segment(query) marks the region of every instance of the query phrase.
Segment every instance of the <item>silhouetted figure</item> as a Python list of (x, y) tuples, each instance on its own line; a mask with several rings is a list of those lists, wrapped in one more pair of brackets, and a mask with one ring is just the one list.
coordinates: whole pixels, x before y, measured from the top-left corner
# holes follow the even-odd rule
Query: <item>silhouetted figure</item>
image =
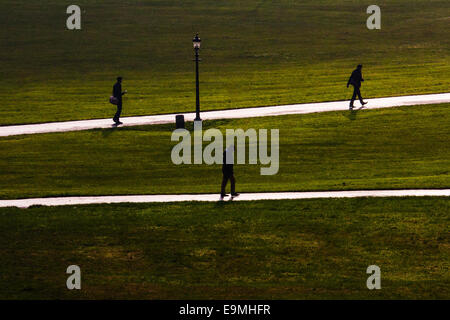
[(115, 115), (114, 116), (113, 121), (118, 125), (122, 124), (123, 123), (119, 121), (122, 109), (122, 97), (127, 91), (122, 92), (122, 88), (121, 85), (122, 81), (122, 77), (118, 77), (116, 82), (113, 87), (113, 96), (118, 99), (117, 107), (117, 111)]
[(234, 146), (232, 145), (225, 149), (225, 150), (223, 154), (223, 161), (222, 170), (223, 176), (221, 188), (221, 193), (220, 200), (224, 200), (222, 199), (226, 196), (225, 190), (228, 180), (230, 180), (231, 188), (231, 197), (233, 198), (238, 196), (239, 194), (235, 192), (235, 182), (233, 166), (234, 158)]
[(368, 103), (364, 102), (360, 92), (361, 82), (365, 80), (363, 79), (362, 74), (362, 66), (361, 64), (357, 66), (357, 68), (352, 73), (347, 83), (347, 88), (348, 88), (350, 84), (354, 87), (353, 95), (351, 99), (349, 109), (352, 110), (353, 108), (353, 104), (356, 97), (357, 95), (362, 106)]

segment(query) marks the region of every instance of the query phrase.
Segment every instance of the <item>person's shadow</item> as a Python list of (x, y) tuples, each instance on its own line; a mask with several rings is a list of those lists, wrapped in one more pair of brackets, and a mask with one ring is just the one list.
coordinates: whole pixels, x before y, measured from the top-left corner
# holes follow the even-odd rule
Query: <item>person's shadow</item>
[(363, 106), (359, 107), (361, 108), (355, 109), (350, 110), (350, 112), (347, 116), (351, 121), (356, 120), (358, 111), (362, 110), (365, 107)]
[(218, 200), (214, 205), (215, 208), (222, 208), (227, 205), (225, 204), (227, 203), (224, 203), (228, 201), (220, 201)]
[(104, 138), (108, 138), (115, 130), (118, 126), (115, 124), (114, 124), (110, 127), (112, 128), (108, 128), (102, 129), (102, 135)]
[(228, 205), (234, 202), (234, 201), (229, 199), (228, 197), (227, 199), (221, 200), (223, 201), (217, 200), (219, 201), (215, 202), (214, 207), (217, 208), (223, 208)]

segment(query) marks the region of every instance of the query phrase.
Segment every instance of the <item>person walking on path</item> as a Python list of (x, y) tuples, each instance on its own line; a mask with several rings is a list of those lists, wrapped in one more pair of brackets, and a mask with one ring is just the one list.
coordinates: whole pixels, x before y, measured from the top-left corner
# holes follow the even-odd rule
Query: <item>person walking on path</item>
[(357, 95), (359, 99), (362, 106), (364, 106), (368, 102), (364, 102), (360, 91), (361, 84), (364, 80), (362, 76), (362, 66), (361, 64), (357, 66), (357, 67), (352, 73), (347, 83), (347, 88), (348, 88), (350, 84), (354, 87), (354, 89), (352, 97), (350, 103), (349, 110), (353, 110), (353, 104), (356, 97)]
[(122, 109), (122, 96), (127, 93), (126, 89), (123, 93), (121, 85), (122, 81), (122, 77), (117, 77), (117, 82), (114, 84), (113, 89), (113, 95), (117, 100), (117, 111), (113, 118), (113, 121), (118, 125), (122, 124), (122, 122), (120, 122), (120, 117)]
[(235, 182), (233, 165), (234, 163), (234, 146), (232, 145), (225, 149), (225, 150), (223, 154), (223, 162), (222, 169), (223, 177), (221, 187), (221, 191), (220, 200), (223, 200), (226, 195), (225, 190), (228, 180), (230, 180), (231, 188), (231, 195), (232, 199), (235, 197), (239, 196), (239, 194), (235, 192)]

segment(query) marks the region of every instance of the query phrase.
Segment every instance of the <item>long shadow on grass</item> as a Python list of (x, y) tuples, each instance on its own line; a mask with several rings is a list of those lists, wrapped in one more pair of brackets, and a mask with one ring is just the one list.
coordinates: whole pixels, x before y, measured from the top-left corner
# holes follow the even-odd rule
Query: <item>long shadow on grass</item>
[(111, 127), (113, 128), (103, 129), (102, 130), (102, 135), (104, 138), (108, 138), (116, 129), (118, 127)]
[(362, 110), (365, 107), (363, 106), (359, 107), (361, 108), (356, 109), (352, 109), (348, 115), (347, 116), (351, 121), (356, 120), (358, 111)]

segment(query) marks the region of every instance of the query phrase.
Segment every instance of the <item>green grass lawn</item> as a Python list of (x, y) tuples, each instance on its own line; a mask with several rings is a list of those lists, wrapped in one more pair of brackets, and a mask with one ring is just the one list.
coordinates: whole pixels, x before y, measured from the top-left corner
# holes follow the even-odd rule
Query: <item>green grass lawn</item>
[[(450, 134), (449, 104), (441, 104), (387, 109), (334, 112), (314, 114), (213, 121), (205, 121), (204, 129), (215, 127), (224, 130), (228, 128), (280, 129), (280, 164), (278, 174), (271, 176), (260, 176), (260, 165), (234, 165), (238, 192), (331, 190), (418, 188), (450, 188), (450, 145), (447, 140)], [(43, 196), (81, 195), (212, 193), (220, 191), (221, 165), (174, 165), (171, 161), (171, 149), (177, 142), (171, 142), (170, 137), (175, 125), (159, 125), (62, 133), (15, 136), (0, 139), (0, 199)]]
[(201, 106), (205, 110), (347, 99), (352, 92), (344, 87), (349, 75), (357, 63), (365, 64), (363, 94), (369, 97), (441, 92), (448, 91), (450, 83), (450, 40), (448, 36), (450, 9), (450, 2), (446, 0), (381, 0), (377, 2), (382, 11), (382, 29), (373, 31), (366, 29), (366, 1), (331, 0), (277, 1), (249, 0), (245, 1), (183, 0), (166, 1), (154, 0), (125, 1), (113, 0), (102, 1), (82, 0), (76, 2), (82, 9), (82, 31), (66, 30), (66, 3), (54, 0), (31, 0), (9, 1), (1, 0), (0, 59), (2, 66), (0, 125), (78, 119), (112, 117), (115, 108), (107, 102), (115, 77), (124, 76), (124, 87), (130, 91), (124, 102), (124, 115), (136, 115), (194, 111), (195, 99), (193, 53), (191, 39), (197, 31), (203, 40), (201, 52)]
[[(364, 198), (360, 199), (335, 199), (245, 202), (112, 205), (100, 205), (69, 207), (35, 207), (28, 209), (0, 208), (0, 253), (2, 258), (0, 266), (0, 299), (269, 299), (450, 299), (449, 247), (449, 218), (450, 200), (445, 198)], [(73, 264), (81, 266), (82, 290), (69, 291), (66, 287), (66, 268)], [(381, 290), (368, 290), (366, 285), (368, 265), (378, 265), (381, 269)]]

